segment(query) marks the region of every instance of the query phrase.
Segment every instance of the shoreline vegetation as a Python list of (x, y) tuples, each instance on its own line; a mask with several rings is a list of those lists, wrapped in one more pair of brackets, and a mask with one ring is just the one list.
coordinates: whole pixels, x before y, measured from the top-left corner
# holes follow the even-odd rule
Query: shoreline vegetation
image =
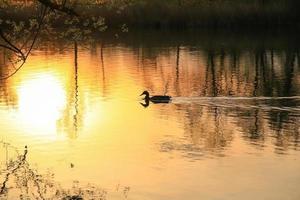
[[(0, 160), (0, 199), (51, 199), (74, 200), (93, 199), (106, 200), (110, 195), (115, 197), (115, 199), (125, 199), (129, 196), (130, 188), (129, 186), (118, 184), (116, 189), (102, 188), (95, 184), (91, 183), (84, 184), (74, 178), (73, 181), (69, 187), (58, 181), (55, 173), (50, 170), (45, 170), (37, 169), (36, 166), (32, 166), (31, 162), (28, 159), (28, 155), (31, 151), (26, 145), (23, 151), (9, 143), (0, 139), (0, 155), (2, 156)], [(72, 163), (70, 163), (69, 170), (77, 166)]]
[[(298, 11), (300, 4), (300, 0), (204, 0), (167, 0), (163, 1), (159, 0), (108, 0), (100, 1), (92, 0), (64, 1), (53, 1), (60, 5), (65, 2), (64, 6), (71, 8), (77, 13), (83, 17), (103, 17), (108, 28), (117, 28), (125, 25), (130, 29), (148, 28), (155, 29), (194, 29), (198, 28), (227, 29), (252, 29), (250, 28), (272, 29), (289, 28), (296, 29), (300, 29), (300, 14)], [(0, 0), (0, 8), (1, 12), (0, 17), (2, 20), (9, 19), (18, 21), (31, 17), (34, 12), (39, 1), (26, 1)], [(62, 20), (56, 23), (57, 27), (63, 26)], [(47, 0), (44, 2), (53, 2)]]

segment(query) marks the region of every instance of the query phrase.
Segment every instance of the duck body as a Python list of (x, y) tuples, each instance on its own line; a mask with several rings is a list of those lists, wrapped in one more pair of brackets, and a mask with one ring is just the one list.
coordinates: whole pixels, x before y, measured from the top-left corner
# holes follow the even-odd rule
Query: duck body
[(162, 95), (155, 95), (157, 96), (153, 96), (149, 98), (150, 101), (154, 103), (169, 103), (171, 101), (171, 97), (170, 96)]
[(144, 95), (145, 95), (145, 101), (150, 101), (154, 103), (169, 103), (171, 100), (172, 99), (171, 96), (163, 95), (157, 95), (150, 97), (150, 95), (148, 91), (144, 91), (141, 95), (141, 96)]

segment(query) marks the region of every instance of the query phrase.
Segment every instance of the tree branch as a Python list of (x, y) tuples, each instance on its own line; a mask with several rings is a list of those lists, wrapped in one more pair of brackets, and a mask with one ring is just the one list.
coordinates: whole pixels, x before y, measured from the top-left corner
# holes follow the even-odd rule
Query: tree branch
[(45, 6), (50, 8), (54, 10), (55, 10), (68, 14), (68, 15), (79, 16), (79, 14), (72, 9), (67, 7), (65, 7), (65, 2), (63, 5), (59, 5), (50, 1), (51, 0), (36, 0)]
[(0, 36), (3, 37), (4, 40), (14, 48), (16, 49), (16, 51), (21, 53), (22, 58), (23, 62), (22, 63), (19, 67), (15, 68), (15, 71), (8, 75), (4, 77), (0, 77), (0, 80), (4, 80), (9, 78), (13, 76), (15, 74), (22, 68), (26, 61), (37, 39), (37, 37), (40, 31), (43, 24), (43, 22), (47, 12), (47, 7), (43, 7), (45, 8), (42, 11), (42, 15), (39, 21), (38, 27), (33, 39), (33, 40), (29, 48), (29, 49), (25, 55), (21, 50), (20, 50), (8, 41), (3, 34), (0, 28)]
[(6, 45), (0, 44), (0, 46), (8, 49), (16, 53), (19, 53), (21, 55), (22, 59), (25, 59), (25, 56), (23, 52), (13, 44), (9, 41), (3, 33), (1, 29), (0, 30), (0, 37), (9, 45)]

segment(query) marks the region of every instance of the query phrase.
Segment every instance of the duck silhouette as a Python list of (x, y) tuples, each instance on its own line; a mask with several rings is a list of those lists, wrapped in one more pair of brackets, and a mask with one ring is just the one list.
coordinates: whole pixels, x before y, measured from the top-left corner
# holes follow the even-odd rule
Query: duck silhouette
[(144, 99), (145, 101), (145, 103), (141, 103), (144, 107), (148, 107), (149, 106), (149, 102), (156, 103), (154, 104), (163, 103), (169, 103), (171, 100), (171, 96), (163, 95), (155, 95), (150, 97), (150, 95), (148, 91), (144, 91), (140, 96), (145, 95)]

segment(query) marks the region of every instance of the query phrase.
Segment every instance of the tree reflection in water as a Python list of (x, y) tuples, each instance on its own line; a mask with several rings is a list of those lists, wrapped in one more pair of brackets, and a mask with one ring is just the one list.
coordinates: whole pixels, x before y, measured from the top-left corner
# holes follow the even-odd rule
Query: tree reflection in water
[[(190, 68), (198, 72), (189, 74), (182, 70), (176, 70), (171, 77), (177, 77), (172, 80), (175, 86), (170, 88), (174, 96), (184, 96), (188, 102), (180, 101), (174, 107), (181, 115), (180, 119), (184, 125), (185, 135), (183, 140), (179, 139), (171, 140), (167, 139), (161, 142), (160, 149), (164, 152), (177, 151), (182, 152), (183, 156), (194, 159), (206, 155), (212, 155), (223, 156), (224, 150), (231, 145), (235, 132), (241, 133), (241, 137), (256, 148), (264, 149), (267, 142), (271, 142), (275, 147), (275, 153), (284, 153), (289, 149), (299, 150), (299, 81), (298, 77), (299, 61), (299, 52), (298, 48), (276, 49), (257, 46), (253, 49), (241, 49), (234, 47), (226, 48), (217, 46), (203, 45), (198, 48), (204, 63), (198, 68)], [(154, 76), (147, 75), (146, 85), (154, 85), (154, 91), (158, 90), (160, 86), (155, 84)], [(177, 55), (173, 62), (177, 68), (178, 60), (178, 48), (174, 48), (170, 54)], [(187, 57), (192, 55), (192, 51), (187, 48), (180, 53)], [(179, 79), (181, 84), (176, 86)], [(209, 97), (206, 100), (200, 97)], [(244, 96), (244, 99), (237, 99)]]

